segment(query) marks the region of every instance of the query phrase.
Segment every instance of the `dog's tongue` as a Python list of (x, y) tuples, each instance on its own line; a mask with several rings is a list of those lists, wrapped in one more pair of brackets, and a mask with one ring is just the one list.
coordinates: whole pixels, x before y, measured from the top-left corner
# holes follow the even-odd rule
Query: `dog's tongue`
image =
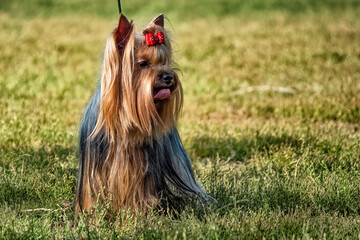
[(162, 100), (167, 99), (169, 98), (171, 93), (170, 89), (161, 89), (160, 91), (156, 93), (156, 94), (153, 98), (157, 100)]

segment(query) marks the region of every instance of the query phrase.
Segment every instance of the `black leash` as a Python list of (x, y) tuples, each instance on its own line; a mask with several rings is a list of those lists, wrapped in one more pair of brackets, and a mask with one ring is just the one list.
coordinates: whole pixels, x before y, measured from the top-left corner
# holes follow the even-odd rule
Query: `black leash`
[(119, 12), (120, 15), (122, 11), (121, 10), (121, 5), (120, 0), (118, 0), (118, 4)]

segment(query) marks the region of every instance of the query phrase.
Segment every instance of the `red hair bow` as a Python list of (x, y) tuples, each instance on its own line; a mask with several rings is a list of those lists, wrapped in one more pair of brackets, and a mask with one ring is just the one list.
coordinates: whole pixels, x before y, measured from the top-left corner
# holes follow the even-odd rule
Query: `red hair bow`
[(165, 39), (164, 34), (163, 32), (157, 32), (154, 36), (154, 33), (149, 33), (145, 34), (146, 44), (148, 46), (154, 45), (158, 43), (161, 44), (165, 43)]

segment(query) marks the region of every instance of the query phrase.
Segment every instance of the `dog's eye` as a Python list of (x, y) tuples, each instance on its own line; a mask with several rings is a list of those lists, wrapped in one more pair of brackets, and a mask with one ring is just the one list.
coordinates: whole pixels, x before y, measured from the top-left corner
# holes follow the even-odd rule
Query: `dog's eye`
[(139, 63), (140, 68), (147, 68), (149, 65), (149, 63), (145, 60), (141, 61)]

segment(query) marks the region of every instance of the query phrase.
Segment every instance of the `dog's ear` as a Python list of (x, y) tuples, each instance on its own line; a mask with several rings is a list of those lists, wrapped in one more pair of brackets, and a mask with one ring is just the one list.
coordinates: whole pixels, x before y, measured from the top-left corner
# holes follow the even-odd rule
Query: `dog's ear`
[(128, 20), (123, 14), (120, 14), (120, 16), (118, 26), (116, 30), (116, 42), (119, 47), (119, 48), (123, 48), (125, 45), (132, 29), (132, 24)]
[(155, 17), (153, 19), (150, 23), (150, 25), (153, 24), (163, 27), (164, 27), (164, 14), (160, 14)]

